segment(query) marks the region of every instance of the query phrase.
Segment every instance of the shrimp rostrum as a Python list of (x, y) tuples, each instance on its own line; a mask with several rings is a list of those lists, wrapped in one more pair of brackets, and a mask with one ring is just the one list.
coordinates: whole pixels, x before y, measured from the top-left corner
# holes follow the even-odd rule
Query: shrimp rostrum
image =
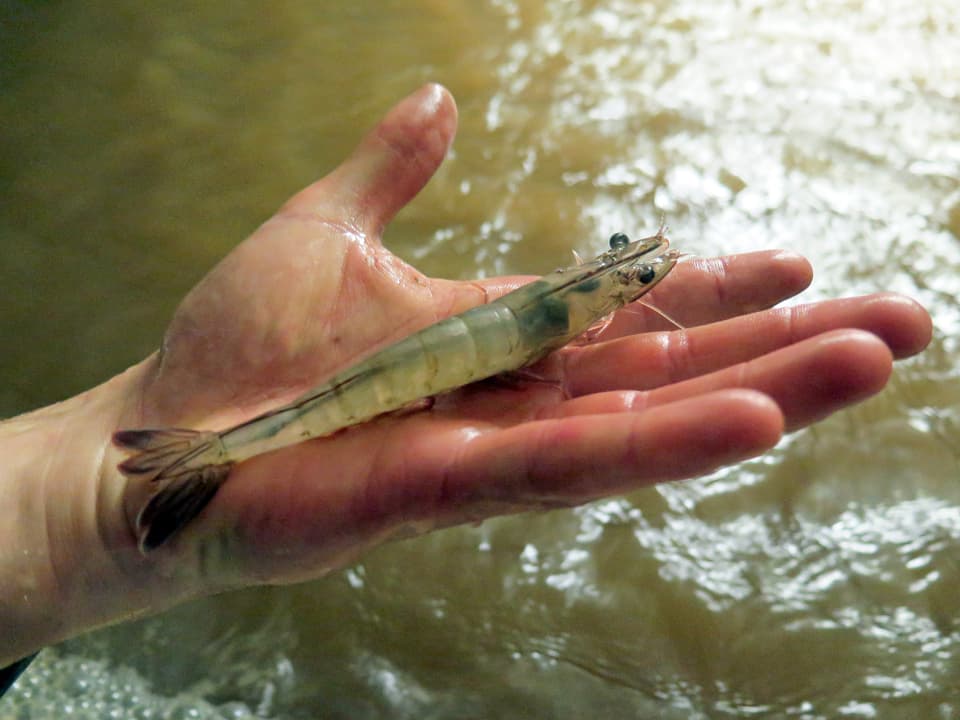
[(642, 297), (675, 267), (679, 253), (668, 250), (669, 242), (661, 230), (656, 235), (632, 242), (621, 232), (611, 237), (609, 249), (592, 260), (551, 273), (493, 301), (445, 319), (380, 350), (335, 375), (292, 402), (219, 432), (178, 429), (143, 429), (119, 431), (113, 438), (117, 445), (138, 452), (118, 465), (122, 473), (149, 481), (155, 490), (137, 516), (135, 528), (141, 550), (145, 553), (163, 544), (201, 512), (229, 475), (233, 464), (260, 454), (317, 437), (325, 436), (463, 385), (527, 366), (570, 342), (616, 310)]

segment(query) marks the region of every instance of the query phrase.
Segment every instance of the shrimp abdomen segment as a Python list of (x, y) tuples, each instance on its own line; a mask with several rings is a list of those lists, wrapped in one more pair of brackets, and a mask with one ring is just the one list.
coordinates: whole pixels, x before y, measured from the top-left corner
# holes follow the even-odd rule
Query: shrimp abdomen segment
[[(330, 384), (336, 386), (339, 379), (344, 379), (344, 390), (337, 393), (337, 405), (343, 418), (350, 423), (401, 407), (417, 399), (437, 394), (492, 375), (512, 366), (520, 343), (516, 319), (508, 308), (498, 304), (488, 304), (432, 325), (377, 353), (352, 368), (348, 373), (331, 378)], [(346, 383), (355, 375), (366, 375), (366, 381), (359, 381), (347, 390)]]
[(231, 458), (236, 461), (312, 437), (319, 437), (404, 407), (417, 400), (435, 395), (516, 367), (523, 362), (517, 357), (525, 353), (516, 317), (510, 309), (498, 303), (491, 303), (437, 323), (377, 352), (329, 380), (292, 403), (224, 433), (223, 440)]

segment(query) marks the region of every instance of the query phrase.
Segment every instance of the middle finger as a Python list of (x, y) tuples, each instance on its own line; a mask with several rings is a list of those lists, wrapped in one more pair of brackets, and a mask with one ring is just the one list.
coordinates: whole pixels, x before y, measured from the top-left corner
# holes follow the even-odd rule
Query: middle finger
[(681, 381), (750, 360), (783, 347), (831, 330), (847, 328), (867, 330), (885, 342), (896, 357), (904, 357), (921, 350), (929, 336), (919, 330), (925, 325), (916, 320), (924, 310), (911, 300), (894, 294), (880, 294), (864, 297), (834, 300), (756, 313), (681, 331), (640, 334), (591, 345), (565, 349), (547, 360), (552, 366), (548, 375), (559, 379), (569, 396), (619, 389), (650, 389)]

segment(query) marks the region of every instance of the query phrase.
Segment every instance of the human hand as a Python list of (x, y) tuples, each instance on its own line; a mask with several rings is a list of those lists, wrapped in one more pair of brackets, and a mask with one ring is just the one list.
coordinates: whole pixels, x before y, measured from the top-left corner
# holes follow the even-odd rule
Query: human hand
[[(691, 329), (671, 333), (650, 313), (623, 314), (599, 344), (562, 349), (536, 370), (545, 380), (507, 389), (488, 382), (447, 395), (428, 412), (388, 418), (238, 465), (201, 522), (191, 529), (181, 546), (203, 549), (207, 573), (225, 572), (231, 582), (296, 580), (344, 564), (363, 549), (388, 537), (513, 511), (576, 503), (658, 481), (694, 476), (765, 450), (777, 441), (784, 427), (797, 428), (881, 389), (889, 375), (892, 353), (913, 353), (927, 341), (923, 312), (909, 301), (889, 296), (836, 302), (798, 310), (742, 315), (792, 295), (809, 281), (809, 265), (798, 256), (760, 252), (721, 261), (685, 263), (650, 297)], [(299, 396), (323, 378), (372, 350), (478, 303), (516, 283), (516, 279), (461, 283), (426, 278), (382, 247), (379, 235), (388, 221), (424, 185), (443, 158), (455, 128), (455, 109), (447, 93), (431, 86), (401, 103), (339, 169), (298, 195), (223, 262), (188, 296), (176, 315), (145, 389), (141, 425), (224, 428)], [(816, 337), (840, 328), (865, 328), (875, 335), (847, 330)]]
[(144, 558), (137, 549), (131, 525), (144, 495), (115, 469), (124, 454), (108, 445), (113, 429), (170, 426), (223, 429), (290, 400), (375, 348), (505, 292), (524, 280), (515, 277), (465, 283), (427, 278), (381, 246), (382, 227), (420, 190), (442, 160), (455, 131), (455, 106), (446, 91), (430, 85), (399, 103), (341, 167), (297, 195), (216, 267), (184, 300), (170, 325), (161, 351), (88, 399), (98, 419), (82, 433), (97, 463), (58, 485), (59, 502), (71, 509), (52, 512), (54, 573), (45, 581), (77, 609), (50, 637), (60, 637), (137, 612), (149, 612), (188, 597), (258, 582), (288, 582), (319, 576), (387, 538), (510, 512), (572, 504), (666, 480), (692, 477), (765, 451), (782, 435), (875, 393), (887, 382), (893, 359), (920, 351), (932, 332), (928, 314), (907, 298), (885, 295), (831, 301), (783, 310), (766, 309), (803, 289), (811, 279), (808, 262), (793, 254), (770, 252), (684, 262), (646, 298), (688, 327), (672, 331), (650, 311), (621, 312), (597, 343), (559, 350), (535, 368), (542, 380), (509, 387), (485, 382), (442, 396), (430, 410), (386, 418), (241, 462), (201, 516), (171, 542)]

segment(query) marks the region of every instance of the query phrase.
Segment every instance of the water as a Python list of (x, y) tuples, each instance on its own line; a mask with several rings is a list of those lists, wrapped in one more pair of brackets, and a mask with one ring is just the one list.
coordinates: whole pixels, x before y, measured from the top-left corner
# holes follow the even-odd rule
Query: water
[(44, 717), (70, 702), (75, 717), (216, 718), (743, 717), (960, 718), (960, 567), (960, 382), (960, 243), (960, 27), (948, 4), (929, 0), (652, 2), (492, 0), (458, 7), (430, 0), (364, 4), (291, 2), (181, 3), (175, 8), (117, 8), (106, 3), (0, 4), (2, 193), (0, 277), (6, 290), (0, 328), (11, 341), (0, 359), (0, 408), (9, 415), (89, 387), (151, 351), (179, 297), (221, 256), (295, 190), (332, 167), (391, 103), (429, 78), (447, 83), (459, 100), (462, 126), (452, 155), (433, 183), (387, 232), (389, 246), (428, 273), (456, 277), (544, 271), (595, 250), (612, 231), (652, 229), (665, 214), (678, 246), (702, 254), (786, 246), (811, 256), (818, 274), (808, 299), (890, 289), (917, 296), (935, 317), (936, 335), (928, 352), (902, 365), (882, 396), (788, 439), (765, 458), (704, 478), (565, 511), (500, 520), (384, 547), (351, 568), (314, 584), (225, 595), (75, 640), (43, 654), (0, 710), (0, 717)]

